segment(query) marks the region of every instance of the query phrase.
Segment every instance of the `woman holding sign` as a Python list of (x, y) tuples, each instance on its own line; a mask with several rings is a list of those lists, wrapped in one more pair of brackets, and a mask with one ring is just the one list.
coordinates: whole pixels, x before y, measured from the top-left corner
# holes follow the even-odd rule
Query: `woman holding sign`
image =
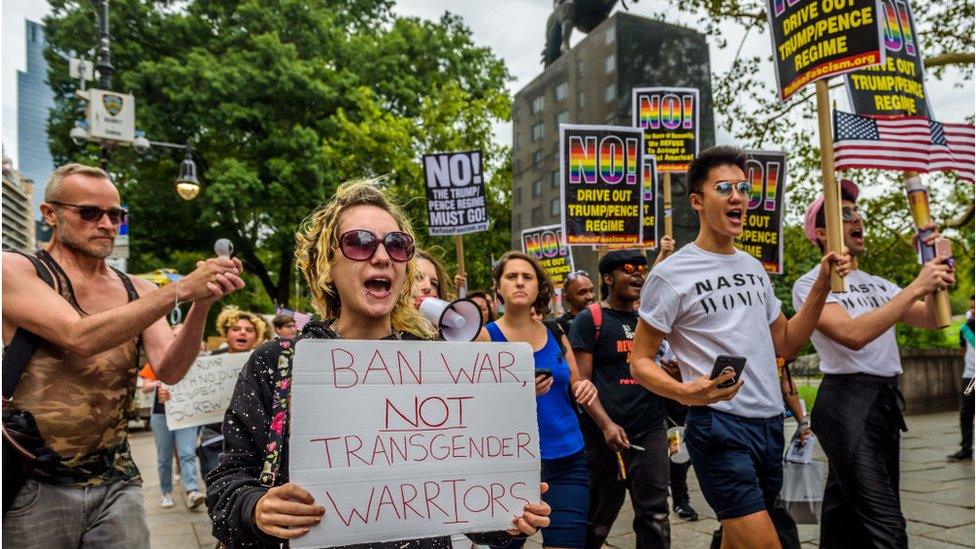
[(506, 306), (505, 314), (497, 321), (489, 322), (478, 337), (478, 341), (513, 342), (527, 342), (533, 347), (535, 361), (538, 422), (542, 463), (542, 479), (551, 486), (544, 499), (553, 509), (551, 526), (542, 531), (544, 546), (548, 548), (584, 548), (586, 537), (589, 484), (584, 442), (571, 397), (587, 408), (596, 401), (597, 391), (593, 383), (580, 376), (568, 339), (556, 321), (549, 323), (536, 319), (534, 315), (546, 313), (553, 293), (552, 282), (536, 258), (520, 252), (511, 251), (503, 255), (493, 275), (499, 301)]
[[(229, 547), (273, 546), (304, 535), (326, 518), (326, 509), (307, 490), (288, 481), (288, 405), (291, 383), (291, 368), (295, 341), (306, 338), (377, 340), (414, 340), (431, 338), (431, 327), (412, 306), (411, 283), (416, 275), (413, 232), (404, 213), (370, 182), (358, 181), (340, 185), (334, 198), (307, 218), (297, 238), (297, 263), (312, 291), (314, 308), (325, 320), (308, 323), (298, 339), (270, 341), (255, 350), (242, 371), (224, 422), (224, 449), (219, 467), (208, 477), (207, 504), (214, 523), (213, 535)], [(530, 535), (548, 524), (549, 507), (545, 503), (527, 504), (508, 531), (469, 535), (476, 542), (504, 546), (513, 536)], [(373, 548), (450, 548), (449, 537), (368, 544)]]

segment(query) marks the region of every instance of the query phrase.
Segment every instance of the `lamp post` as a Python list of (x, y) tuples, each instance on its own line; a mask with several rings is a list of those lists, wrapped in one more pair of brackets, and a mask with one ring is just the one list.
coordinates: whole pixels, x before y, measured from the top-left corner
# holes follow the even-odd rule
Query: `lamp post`
[[(99, 77), (99, 84), (102, 89), (107, 90), (111, 90), (112, 84), (112, 76), (114, 69), (111, 63), (110, 54), (109, 9), (109, 0), (97, 0), (96, 4), (99, 29), (99, 58), (96, 67)], [(109, 149), (106, 142), (101, 142), (101, 152), (100, 163), (103, 170), (108, 171), (109, 157)]]

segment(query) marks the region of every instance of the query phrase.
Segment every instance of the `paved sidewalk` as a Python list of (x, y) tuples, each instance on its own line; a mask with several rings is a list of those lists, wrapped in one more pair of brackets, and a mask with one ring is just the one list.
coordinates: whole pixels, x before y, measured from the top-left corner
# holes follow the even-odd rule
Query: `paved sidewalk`
[[(957, 412), (908, 417), (910, 431), (904, 435), (902, 442), (902, 507), (907, 519), (911, 548), (916, 549), (974, 547), (976, 528), (974, 524), (974, 466), (972, 462), (947, 463), (944, 456), (958, 449), (959, 433)], [(159, 487), (155, 464), (155, 449), (151, 433), (141, 432), (131, 435), (133, 454), (143, 474), (146, 505), (153, 549), (170, 549), (213, 548), (217, 542), (210, 536), (211, 525), (205, 510), (188, 511), (180, 494), (173, 495), (177, 506), (166, 511), (159, 507)], [(692, 503), (702, 516), (700, 521), (686, 522), (672, 516), (672, 548), (708, 548), (717, 521), (698, 490), (694, 474), (689, 472)], [(608, 540), (608, 547), (630, 549), (636, 545), (631, 528), (633, 517), (628, 499)], [(818, 527), (814, 525), (799, 525), (799, 533), (804, 546), (816, 547), (818, 539)], [(525, 546), (535, 548), (540, 547), (541, 536), (536, 536)], [(786, 433), (793, 433), (793, 427), (787, 426)]]

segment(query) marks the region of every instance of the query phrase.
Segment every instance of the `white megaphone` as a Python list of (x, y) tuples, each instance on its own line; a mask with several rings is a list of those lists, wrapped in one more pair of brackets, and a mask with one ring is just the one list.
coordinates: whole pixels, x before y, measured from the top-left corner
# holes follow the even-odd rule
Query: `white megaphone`
[(432, 323), (437, 329), (444, 341), (473, 341), (478, 335), (482, 327), (481, 316), (481, 310), (476, 303), (469, 299), (460, 299), (450, 302), (436, 298), (430, 297), (423, 300), (420, 305), (419, 311), (423, 317)]

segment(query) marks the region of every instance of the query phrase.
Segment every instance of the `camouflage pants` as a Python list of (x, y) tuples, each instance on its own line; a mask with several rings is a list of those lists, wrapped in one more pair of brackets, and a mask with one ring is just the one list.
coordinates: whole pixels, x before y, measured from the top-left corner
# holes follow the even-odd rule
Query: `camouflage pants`
[(149, 535), (144, 508), (140, 480), (120, 481), (94, 487), (76, 488), (48, 484), (29, 479), (2, 518), (3, 547), (14, 547), (27, 549), (70, 548), (86, 547), (99, 548), (119, 547), (139, 549), (149, 548)]

